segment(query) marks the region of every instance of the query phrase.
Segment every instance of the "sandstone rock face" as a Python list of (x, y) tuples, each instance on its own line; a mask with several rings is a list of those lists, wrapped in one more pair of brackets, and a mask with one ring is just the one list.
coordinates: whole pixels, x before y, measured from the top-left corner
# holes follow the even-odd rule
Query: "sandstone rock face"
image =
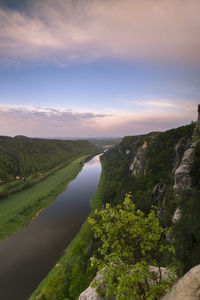
[[(115, 300), (115, 297), (105, 297), (103, 298), (98, 295), (95, 288), (93, 288), (92, 289), (91, 284), (86, 290), (81, 293), (78, 299), (79, 300)], [(103, 290), (104, 288), (103, 279), (101, 274), (97, 274), (95, 278), (93, 279), (98, 281), (101, 282)]]
[[(146, 160), (147, 144), (146, 140), (145, 142), (144, 140), (144, 144), (138, 148), (135, 156), (133, 161), (130, 166), (130, 169), (134, 175), (135, 175), (139, 174), (142, 169), (144, 168)], [(144, 176), (145, 174), (145, 169), (144, 171)]]
[(172, 221), (174, 223), (180, 219), (180, 208), (177, 208), (175, 212), (174, 213)]
[[(200, 265), (198, 265), (194, 267), (187, 273), (175, 284), (170, 292), (161, 299), (162, 300), (199, 300), (200, 298)], [(83, 292), (82, 292), (78, 299), (79, 300), (115, 300), (115, 297), (105, 298), (99, 297), (95, 289), (90, 286)], [(172, 273), (164, 268), (161, 268), (162, 278), (162, 279), (167, 280)], [(151, 265), (150, 270), (150, 271), (154, 273), (159, 277), (159, 271), (158, 267), (152, 266)], [(102, 281), (102, 277), (98, 275), (95, 279)]]
[(85, 291), (81, 293), (78, 299), (79, 300), (115, 300), (115, 297), (105, 297), (103, 298), (98, 295), (95, 288), (92, 288), (90, 285)]
[[(195, 160), (195, 150), (197, 143), (197, 137), (199, 137), (200, 133), (200, 117), (198, 114), (198, 120), (194, 129), (192, 138), (187, 142), (182, 139), (179, 142), (176, 146), (175, 149), (176, 156), (175, 160), (174, 171), (173, 169), (174, 175), (174, 185), (173, 187), (176, 194), (178, 198), (179, 198), (184, 190), (191, 191), (193, 188), (191, 173), (192, 167), (194, 166)], [(177, 208), (174, 214), (173, 218), (173, 222), (175, 222), (179, 220), (181, 215), (181, 212), (179, 208)], [(184, 149), (184, 152), (182, 156), (180, 154), (181, 150)]]
[(85, 291), (81, 293), (78, 299), (79, 300), (101, 300), (101, 299), (98, 295), (95, 288), (92, 288), (90, 285)]
[[(176, 158), (175, 156), (174, 175), (175, 178), (174, 183), (174, 189), (178, 197), (179, 197), (182, 191), (186, 189), (191, 191), (192, 187), (192, 183), (190, 173), (193, 165), (195, 161), (195, 149), (197, 142), (197, 140), (200, 136), (200, 106), (198, 106), (198, 119), (195, 126), (191, 140), (185, 141), (183, 137), (176, 146), (175, 148)], [(181, 155), (182, 150), (185, 150), (184, 151), (183, 155)]]
[(195, 148), (196, 144), (197, 143), (193, 142), (190, 147), (190, 148), (185, 151), (180, 164), (178, 168), (175, 170), (175, 174), (174, 189), (177, 195), (179, 196), (184, 189), (191, 190), (192, 187), (192, 183), (190, 173), (195, 160)]
[(194, 267), (179, 280), (168, 294), (161, 299), (163, 300), (199, 300), (200, 298), (200, 265), (198, 265)]

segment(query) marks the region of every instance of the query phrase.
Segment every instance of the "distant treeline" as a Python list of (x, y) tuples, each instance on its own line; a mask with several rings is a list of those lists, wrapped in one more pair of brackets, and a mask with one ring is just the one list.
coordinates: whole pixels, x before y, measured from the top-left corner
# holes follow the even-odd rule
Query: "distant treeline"
[(47, 139), (29, 138), (22, 136), (17, 136), (13, 138), (5, 136), (0, 136), (0, 183), (3, 183), (14, 180), (17, 177), (24, 177), (28, 176), (37, 172), (44, 172), (70, 160), (81, 155), (93, 153), (98, 150), (96, 146), (88, 141), (80, 140), (75, 141), (67, 140), (55, 140)]
[(101, 148), (105, 146), (110, 145), (116, 146), (117, 145), (121, 142), (122, 138), (115, 138), (101, 139), (103, 138), (99, 139), (95, 139), (91, 138), (92, 139), (86, 139), (90, 142)]

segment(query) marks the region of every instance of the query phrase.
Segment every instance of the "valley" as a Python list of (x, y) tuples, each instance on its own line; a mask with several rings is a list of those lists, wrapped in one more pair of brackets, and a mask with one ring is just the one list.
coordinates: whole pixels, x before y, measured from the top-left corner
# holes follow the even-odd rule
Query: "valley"
[[(90, 216), (93, 216), (96, 208), (100, 209), (105, 207), (107, 202), (114, 206), (121, 204), (126, 194), (130, 192), (136, 207), (147, 215), (152, 206), (157, 207), (157, 215), (160, 225), (164, 228), (169, 228), (173, 237), (173, 245), (175, 249), (175, 255), (165, 256), (160, 256), (159, 261), (160, 266), (175, 269), (179, 278), (191, 268), (199, 263), (200, 240), (198, 236), (199, 228), (198, 216), (200, 212), (199, 205), (199, 183), (198, 179), (199, 165), (199, 122), (170, 130), (162, 133), (158, 132), (151, 133), (146, 135), (125, 137), (119, 145), (104, 153), (101, 158), (102, 170), (101, 178), (97, 192), (92, 203), (92, 210)], [(62, 280), (56, 283), (60, 286), (59, 290), (63, 292), (69, 299), (78, 299), (80, 293), (80, 289), (86, 289), (98, 271), (90, 266), (89, 257), (98, 252), (98, 248), (101, 243), (95, 240), (87, 221), (82, 230), (74, 241), (66, 251), (66, 253), (61, 260), (63, 265), (61, 270), (54, 268), (50, 274), (36, 290), (30, 299), (50, 299), (56, 295), (56, 291), (54, 285), (58, 277), (67, 279), (66, 283), (61, 286)], [(190, 187), (187, 183), (184, 171), (177, 181), (178, 168), (183, 164), (184, 158), (194, 141), (195, 141), (192, 158), (188, 163), (190, 168), (186, 175), (190, 177)], [(177, 209), (178, 207), (180, 211), (177, 221), (174, 221)], [(55, 299), (61, 299), (58, 294)], [(173, 187), (176, 182), (176, 188)]]

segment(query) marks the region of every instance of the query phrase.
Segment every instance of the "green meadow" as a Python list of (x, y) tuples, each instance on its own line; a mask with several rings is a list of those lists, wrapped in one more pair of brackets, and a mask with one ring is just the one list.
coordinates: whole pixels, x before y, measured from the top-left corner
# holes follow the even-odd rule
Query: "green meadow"
[(30, 187), (0, 200), (0, 241), (11, 235), (23, 229), (36, 214), (43, 208), (49, 205), (53, 201), (55, 200), (58, 195), (66, 189), (68, 183), (75, 178), (82, 168), (85, 160), (88, 155), (84, 155), (76, 159), (71, 162), (66, 166), (56, 171), (41, 181), (35, 184)]

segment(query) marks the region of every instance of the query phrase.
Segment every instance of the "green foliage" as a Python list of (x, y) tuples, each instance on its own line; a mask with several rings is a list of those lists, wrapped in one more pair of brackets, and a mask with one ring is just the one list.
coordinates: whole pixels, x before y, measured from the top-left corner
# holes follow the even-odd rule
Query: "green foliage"
[(80, 140), (77, 141), (65, 140), (35, 139), (18, 136), (14, 138), (2, 136), (0, 136), (0, 178), (4, 183), (10, 181), (14, 180), (16, 176), (25, 177), (33, 173), (40, 172), (45, 172), (64, 162), (66, 163), (72, 159), (81, 155), (92, 153), (99, 150), (96, 146), (88, 141)]
[(99, 250), (100, 255), (91, 257), (92, 265), (97, 265), (99, 270), (101, 270), (106, 286), (106, 296), (116, 295), (117, 299), (149, 299), (155, 299), (163, 293), (169, 283), (160, 281), (156, 284), (152, 284), (153, 280), (152, 273), (148, 270), (151, 264), (156, 265), (159, 263), (157, 259), (160, 255), (165, 255), (166, 252), (173, 252), (174, 250), (172, 246), (166, 243), (162, 237), (170, 233), (160, 226), (157, 218), (155, 209), (152, 209), (146, 217), (142, 211), (136, 209), (135, 205), (131, 200), (131, 196), (127, 195), (122, 205), (118, 205), (114, 207), (107, 203), (104, 210), (95, 212), (95, 218), (89, 218), (89, 222), (92, 226), (94, 232), (95, 238), (100, 239), (102, 244)]
[[(173, 234), (175, 243), (176, 255), (180, 265), (179, 270), (180, 275), (182, 275), (194, 266), (200, 263), (200, 259), (199, 255), (200, 251), (200, 224), (199, 220), (200, 212), (200, 140), (197, 140), (197, 144), (195, 148), (195, 161), (190, 175), (193, 181), (193, 185), (196, 189), (193, 191), (185, 191), (182, 195), (179, 200), (178, 206), (181, 210), (181, 217), (178, 222), (174, 224)], [(199, 139), (199, 137), (196, 138)]]
[(67, 272), (66, 274), (62, 274), (58, 276), (54, 277), (50, 280), (48, 284), (43, 290), (38, 299), (41, 300), (63, 300), (67, 299), (67, 286), (69, 279), (68, 277), (67, 279)]
[[(179, 140), (183, 138), (186, 142), (191, 137), (194, 129), (194, 124), (192, 123), (191, 125), (183, 126), (176, 129), (169, 130), (165, 132), (158, 135), (157, 138), (152, 140), (148, 148), (147, 167), (147, 171), (149, 171), (151, 176), (153, 180), (153, 186), (159, 182), (170, 183), (173, 179), (171, 175), (171, 171), (173, 167), (175, 150), (175, 146)], [(184, 151), (184, 146), (180, 154), (181, 155)]]
[(181, 199), (179, 204), (181, 209), (181, 217), (179, 221), (175, 223), (173, 235), (174, 235), (176, 253), (177, 257), (182, 264), (182, 270), (180, 271), (181, 275), (186, 272), (192, 267), (200, 263), (199, 252), (200, 254), (200, 224), (199, 220), (200, 212), (200, 190), (196, 190), (192, 195), (188, 196), (187, 194), (183, 195)]
[[(175, 129), (169, 130), (162, 133), (154, 133), (146, 135), (125, 137), (118, 148), (112, 149), (104, 154), (102, 158), (105, 174), (103, 184), (103, 191), (101, 197), (103, 203), (109, 202), (115, 205), (121, 204), (127, 192), (131, 192), (135, 197), (134, 201), (137, 209), (141, 209), (146, 215), (150, 210), (152, 205), (156, 205), (158, 208), (160, 224), (165, 227), (172, 226), (172, 217), (175, 210), (178, 206), (177, 199), (173, 189), (174, 180), (173, 173), (175, 158), (180, 160), (191, 139), (195, 124), (192, 124)], [(180, 236), (176, 234), (177, 244), (176, 248), (188, 249), (186, 260), (186, 250), (184, 255), (179, 256), (181, 265), (187, 263), (187, 269), (193, 266), (194, 262), (199, 263), (198, 254), (195, 259), (189, 259), (194, 256), (189, 254), (189, 252), (197, 253), (198, 248), (195, 242), (191, 242), (189, 247), (183, 247), (186, 243), (184, 236), (188, 230), (179, 230)], [(139, 147), (144, 144), (144, 141), (147, 142), (147, 148), (143, 158), (144, 160), (144, 168), (140, 174), (134, 175), (130, 170), (130, 166), (133, 161)], [(195, 164), (192, 172), (193, 184), (200, 190), (200, 142), (198, 142), (196, 149)], [(171, 263), (170, 256), (167, 263), (167, 257), (161, 257), (161, 264)], [(154, 189), (157, 184), (163, 192), (161, 193), (158, 192), (154, 193)], [(175, 146), (180, 143), (176, 154), (175, 152)], [(190, 230), (195, 230), (194, 226), (190, 226)], [(130, 152), (127, 156), (126, 152), (127, 148)], [(188, 194), (187, 198), (188, 200), (192, 197)], [(182, 206), (186, 200), (183, 199)], [(190, 216), (185, 215), (185, 219)], [(192, 223), (192, 219), (189, 223)], [(190, 237), (188, 241), (192, 239)]]
[(200, 189), (200, 139), (199, 139), (195, 148), (195, 163), (192, 169), (191, 173), (193, 181), (193, 185), (197, 186), (198, 189)]
[[(173, 183), (172, 171), (175, 155), (175, 146), (181, 138), (183, 140), (183, 144), (187, 144), (188, 139), (190, 139), (194, 128), (194, 124), (189, 125), (174, 129), (161, 133), (156, 132), (145, 135), (135, 136), (128, 136), (124, 138), (120, 144), (120, 146), (110, 150), (105, 153), (102, 158), (102, 162), (104, 163), (105, 175), (103, 186), (102, 199), (103, 203), (111, 203), (115, 204), (122, 203), (126, 193), (130, 192), (135, 195), (136, 201), (135, 199), (136, 208), (140, 209), (146, 213), (150, 210), (151, 205), (159, 205), (153, 197), (152, 199), (152, 193), (155, 185), (159, 183), (170, 187)], [(143, 145), (144, 141), (147, 142), (148, 147), (144, 157), (145, 163), (145, 177), (143, 173), (136, 176), (130, 170), (130, 166), (136, 154), (139, 146)], [(168, 214), (165, 218), (165, 222), (167, 226), (171, 219)], [(127, 156), (126, 150), (131, 151)], [(173, 196), (173, 204), (175, 200), (175, 196)], [(180, 157), (184, 153), (179, 153)], [(182, 151), (184, 151), (184, 147), (183, 145)]]
[(168, 186), (165, 188), (163, 205), (162, 210), (164, 211), (160, 214), (159, 219), (161, 225), (169, 227), (171, 226), (172, 217), (176, 208), (177, 208), (178, 199), (177, 198), (174, 190), (172, 186)]
[(87, 285), (87, 279), (84, 272), (80, 269), (79, 261), (76, 263), (75, 263), (73, 268), (71, 276), (71, 280), (69, 290), (70, 299), (77, 299), (80, 294), (84, 289)]

